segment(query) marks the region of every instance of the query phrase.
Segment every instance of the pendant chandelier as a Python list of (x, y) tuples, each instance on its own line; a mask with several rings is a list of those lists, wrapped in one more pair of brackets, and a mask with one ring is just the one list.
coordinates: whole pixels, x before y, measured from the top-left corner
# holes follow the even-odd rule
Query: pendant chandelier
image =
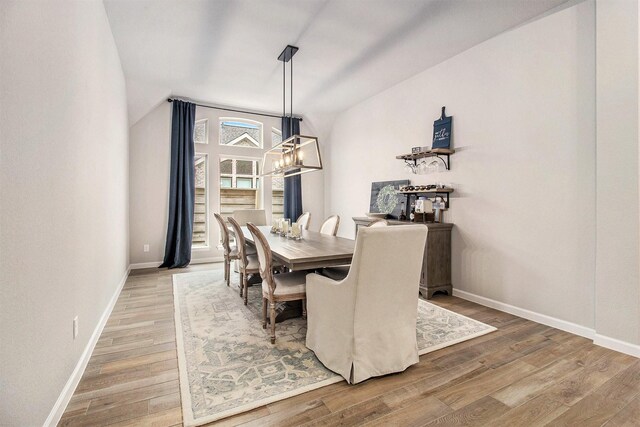
[[(266, 175), (288, 177), (323, 169), (317, 137), (297, 134), (292, 134), (292, 120), (289, 120), (289, 137), (273, 147), (264, 154), (262, 169), (262, 176)], [(299, 49), (295, 46), (287, 45), (286, 47), (278, 57), (278, 60), (283, 62), (283, 117), (286, 117), (286, 63), (290, 61), (290, 113), (289, 118), (293, 119), (293, 63), (292, 58)], [(283, 135), (286, 129), (282, 129)]]

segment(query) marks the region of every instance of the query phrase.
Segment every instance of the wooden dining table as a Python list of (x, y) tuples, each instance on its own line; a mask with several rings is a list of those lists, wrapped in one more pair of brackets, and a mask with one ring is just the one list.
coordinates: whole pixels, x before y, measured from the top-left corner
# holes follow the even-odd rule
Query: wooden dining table
[[(301, 240), (296, 240), (281, 236), (270, 232), (271, 226), (259, 226), (260, 231), (264, 234), (274, 257), (291, 271), (310, 270), (331, 266), (350, 264), (352, 259), (355, 245), (355, 240), (334, 236), (328, 236), (315, 231), (303, 230)], [(246, 242), (255, 246), (253, 237), (245, 225), (242, 229)]]

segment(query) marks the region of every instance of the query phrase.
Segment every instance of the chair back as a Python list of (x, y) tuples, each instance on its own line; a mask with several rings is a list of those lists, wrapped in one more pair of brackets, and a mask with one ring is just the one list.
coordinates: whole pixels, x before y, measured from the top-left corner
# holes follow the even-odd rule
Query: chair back
[(243, 267), (247, 266), (246, 244), (246, 240), (242, 231), (241, 227), (235, 219), (229, 216), (228, 220), (234, 231), (236, 243), (236, 245), (238, 252), (240, 261)]
[(214, 212), (214, 216), (218, 223), (219, 224), (221, 240), (224, 252), (225, 255), (229, 255), (231, 251), (230, 247), (228, 230), (224, 218), (219, 214)]
[(320, 233), (326, 235), (332, 236), (336, 236), (338, 229), (340, 221), (340, 217), (338, 215), (334, 215), (327, 218), (322, 225), (320, 229)]
[(427, 227), (423, 225), (404, 225), (384, 227), (366, 227), (359, 230), (356, 241), (353, 260), (346, 281), (355, 282), (354, 325), (354, 335), (363, 354), (374, 353), (384, 357), (381, 348), (376, 348), (377, 343), (415, 342), (417, 355), (416, 325), (419, 288), (427, 236)]
[(272, 273), (272, 253), (269, 245), (263, 233), (252, 223), (246, 225), (253, 237), (259, 262), (259, 271), (263, 281), (267, 282), (269, 289), (271, 299), (275, 290), (275, 284)]
[(384, 219), (375, 219), (366, 226), (369, 227), (384, 227), (390, 225), (387, 223), (389, 222)]
[(241, 210), (237, 210), (233, 212), (233, 217), (239, 225), (243, 226), (250, 222), (258, 226), (267, 225), (266, 218), (266, 214), (264, 209), (245, 209)]
[(298, 218), (296, 222), (299, 224), (302, 230), (308, 230), (310, 221), (310, 212), (306, 212), (301, 215)]

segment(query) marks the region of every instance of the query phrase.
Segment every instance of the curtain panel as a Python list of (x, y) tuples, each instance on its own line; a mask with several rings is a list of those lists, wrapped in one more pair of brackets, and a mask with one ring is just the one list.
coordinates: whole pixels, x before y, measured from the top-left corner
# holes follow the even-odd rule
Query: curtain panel
[[(303, 213), (302, 200), (301, 175), (297, 175), (292, 177), (286, 177), (284, 180), (284, 218), (289, 218), (293, 223)], [(281, 118), (282, 139), (285, 140), (293, 135), (300, 134), (300, 120), (296, 118), (286, 117)]]
[(195, 186), (194, 147), (195, 104), (174, 99), (172, 106), (171, 161), (170, 168), (170, 184), (168, 210), (168, 222), (165, 249), (164, 261), (160, 268), (165, 267), (170, 268), (185, 267), (190, 264), (194, 213)]

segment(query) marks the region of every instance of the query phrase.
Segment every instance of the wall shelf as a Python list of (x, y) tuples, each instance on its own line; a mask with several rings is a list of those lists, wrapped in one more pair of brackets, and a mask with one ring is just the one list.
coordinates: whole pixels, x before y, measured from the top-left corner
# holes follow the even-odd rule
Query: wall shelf
[(456, 152), (454, 149), (437, 148), (421, 152), (400, 155), (396, 156), (396, 159), (404, 160), (405, 162), (410, 164), (412, 161), (414, 166), (417, 166), (418, 160), (431, 157), (436, 157), (444, 163), (447, 170), (450, 170), (450, 155)]
[(398, 194), (406, 195), (406, 204), (405, 208), (407, 219), (409, 216), (410, 212), (411, 200), (412, 195), (417, 199), (419, 195), (426, 195), (434, 197), (442, 197), (445, 203), (445, 210), (449, 209), (449, 195), (454, 192), (454, 188), (446, 187), (444, 188), (440, 188), (425, 190), (399, 191)]

